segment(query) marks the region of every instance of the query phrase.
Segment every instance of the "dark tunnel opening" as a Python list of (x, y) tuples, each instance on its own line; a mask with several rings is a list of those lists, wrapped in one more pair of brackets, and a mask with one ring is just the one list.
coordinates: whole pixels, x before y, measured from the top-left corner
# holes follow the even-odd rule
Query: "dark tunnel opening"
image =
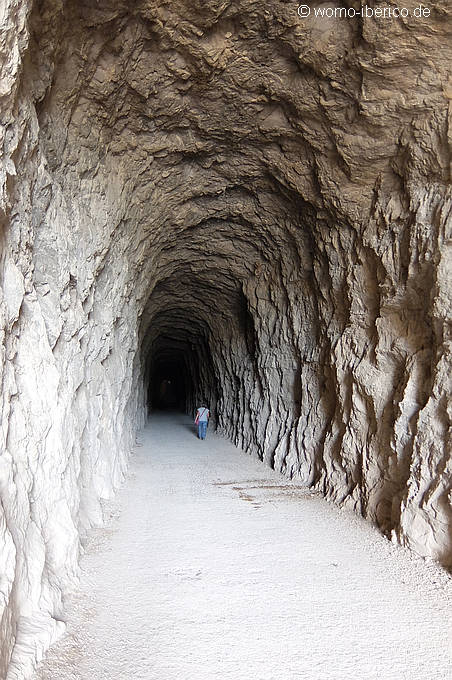
[[(141, 358), (148, 413), (158, 410), (177, 410), (192, 415), (201, 402), (207, 404), (214, 422), (220, 426), (220, 421), (229, 422), (239, 407), (241, 385), (246, 389), (245, 400), (250, 400), (255, 382), (250, 375), (256, 370), (257, 347), (257, 333), (242, 282), (226, 271), (224, 275), (224, 289), (220, 286), (218, 272), (215, 280), (206, 279), (205, 265), (195, 264), (202, 272), (185, 271), (184, 286), (180, 284), (182, 273), (179, 267), (176, 275), (163, 279), (154, 287), (141, 320)], [(198, 298), (198, 290), (208, 291), (201, 305)], [(249, 376), (243, 382), (238, 377), (238, 373)], [(173, 300), (173, 304), (168, 306), (168, 300)], [(225, 395), (229, 395), (229, 399), (225, 402)]]
[(150, 380), (148, 392), (148, 398), (149, 410), (172, 410), (185, 411), (187, 402), (187, 392), (192, 392), (189, 378), (184, 360), (180, 357), (169, 354), (167, 357), (157, 357), (153, 362), (150, 375)]
[(148, 413), (155, 411), (178, 411), (193, 415), (194, 411), (201, 401), (208, 402), (212, 415), (215, 411), (215, 407), (218, 397), (218, 388), (209, 340), (209, 331), (203, 323), (184, 313), (179, 308), (158, 313), (153, 317), (143, 338), (142, 353), (145, 369), (145, 378)]

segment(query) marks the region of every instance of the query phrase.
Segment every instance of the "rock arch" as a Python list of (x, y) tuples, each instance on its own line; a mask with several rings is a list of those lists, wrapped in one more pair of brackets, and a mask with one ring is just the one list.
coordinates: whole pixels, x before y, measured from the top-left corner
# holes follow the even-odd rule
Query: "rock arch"
[(9, 0), (2, 18), (0, 216), (2, 253), (0, 266), (1, 390), (1, 455), (0, 573), (4, 573), (0, 673), (6, 673), (15, 637), (25, 645), (32, 629), (43, 649), (54, 635), (62, 609), (61, 597), (76, 574), (81, 536), (101, 518), (101, 501), (111, 496), (123, 478), (136, 429), (146, 421), (151, 373), (164, 359), (182, 368), (186, 377), (185, 405), (188, 410), (203, 393), (209, 398), (219, 430), (276, 469), (316, 487), (331, 499), (353, 507), (403, 544), (446, 565), (451, 565), (450, 454), (450, 234), (452, 205), (450, 187), (450, 11), (441, 0), (433, 1), (431, 18), (401, 21), (300, 19), (291, 3), (156, 2)]

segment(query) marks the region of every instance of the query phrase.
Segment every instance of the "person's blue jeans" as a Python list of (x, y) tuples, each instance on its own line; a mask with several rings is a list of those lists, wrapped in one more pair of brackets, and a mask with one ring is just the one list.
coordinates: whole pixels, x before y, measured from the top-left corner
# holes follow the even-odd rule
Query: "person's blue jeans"
[(202, 421), (198, 422), (198, 438), (201, 439), (205, 439), (206, 437), (207, 425), (207, 421)]

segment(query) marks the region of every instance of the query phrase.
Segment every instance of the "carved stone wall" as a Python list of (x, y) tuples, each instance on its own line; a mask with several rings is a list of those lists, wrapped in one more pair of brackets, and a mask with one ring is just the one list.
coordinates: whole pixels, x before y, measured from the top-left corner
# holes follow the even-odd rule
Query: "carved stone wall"
[(328, 497), (356, 509), (395, 540), (446, 565), (452, 565), (451, 494), (451, 174), (452, 26), (449, 2), (431, 0), (431, 17), (399, 20), (300, 19), (295, 3), (278, 1), (128, 2), (117, 0), (7, 0), (1, 16), (0, 163), (0, 382), (1, 386), (0, 527), (0, 675), (20, 679), (62, 628), (63, 598), (76, 574), (81, 542), (89, 527), (102, 521), (102, 500), (110, 498), (123, 478), (136, 429), (144, 424), (155, 368), (171, 361), (184, 376), (186, 410), (207, 397), (220, 432), (276, 469), (322, 491)]

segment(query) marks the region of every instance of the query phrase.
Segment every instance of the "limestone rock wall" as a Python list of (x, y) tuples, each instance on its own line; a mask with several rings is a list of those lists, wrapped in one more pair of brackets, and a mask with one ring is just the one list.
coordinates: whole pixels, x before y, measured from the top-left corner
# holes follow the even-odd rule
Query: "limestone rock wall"
[(451, 10), (443, 0), (432, 0), (430, 18), (404, 21), (301, 19), (290, 2), (155, 2), (6, 0), (1, 16), (0, 309), (1, 452), (0, 461), (0, 675), (10, 680), (24, 677), (64, 624), (64, 597), (75, 577), (84, 535), (91, 525), (102, 521), (102, 500), (110, 497), (123, 478), (135, 432), (145, 421), (155, 368), (163, 361), (175, 361), (185, 377), (187, 412), (207, 397), (218, 429), (251, 454), (376, 522), (388, 536), (445, 565), (452, 565), (451, 506), (451, 142), (450, 128), (452, 41)]
[(8, 3), (3, 50), (14, 57), (6, 67), (2, 105), (2, 196), (1, 323), (2, 335), (1, 390), (0, 523), (1, 625), (0, 678), (22, 678), (64, 627), (62, 597), (76, 577), (82, 538), (89, 527), (102, 521), (101, 500), (109, 498), (122, 479), (137, 423), (137, 407), (131, 395), (133, 358), (137, 344), (137, 314), (130, 302), (123, 255), (111, 252), (112, 235), (124, 217), (120, 196), (124, 186), (101, 176), (81, 187), (79, 169), (66, 181), (75, 183), (70, 193), (55, 174), (51, 154), (44, 152), (40, 137), (45, 127), (38, 122), (35, 99), (49, 85), (54, 69), (43, 69), (42, 82), (35, 73), (40, 61), (28, 30), (33, 20), (26, 3)]

